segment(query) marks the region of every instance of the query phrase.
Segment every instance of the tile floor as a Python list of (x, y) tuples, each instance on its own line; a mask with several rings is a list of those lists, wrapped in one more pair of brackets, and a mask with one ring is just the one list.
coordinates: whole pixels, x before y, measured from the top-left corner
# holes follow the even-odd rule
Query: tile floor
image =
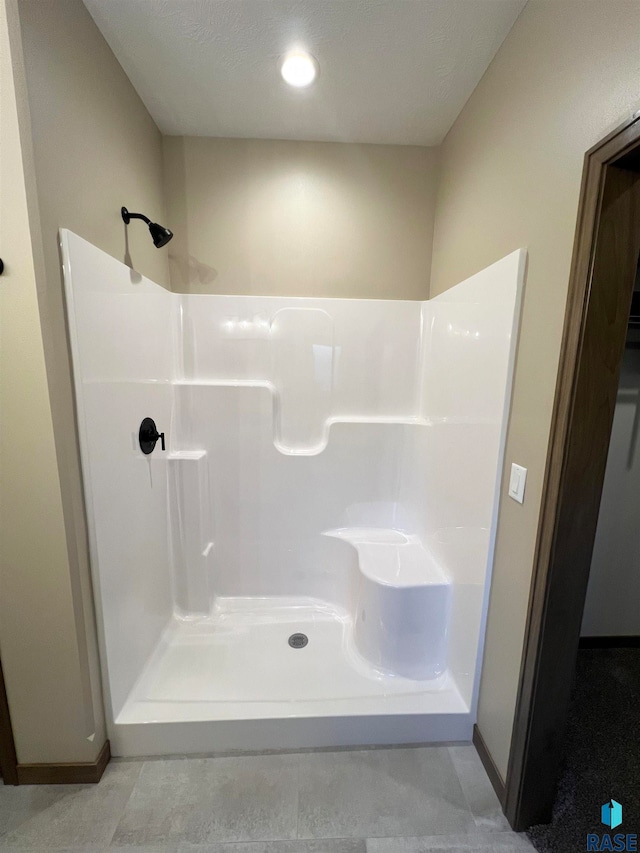
[(111, 761), (99, 786), (0, 786), (0, 852), (43, 853), (125, 853), (363, 853), (433, 853), (449, 851), (482, 851), (486, 853), (515, 853), (534, 850), (526, 838), (511, 832), (473, 746), (402, 748), (228, 757), (156, 759), (147, 761)]

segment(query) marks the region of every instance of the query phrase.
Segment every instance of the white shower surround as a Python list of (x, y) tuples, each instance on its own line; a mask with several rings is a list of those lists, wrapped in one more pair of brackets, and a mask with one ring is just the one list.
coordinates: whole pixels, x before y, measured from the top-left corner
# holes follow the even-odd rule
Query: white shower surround
[[(65, 229), (61, 236), (92, 564), (110, 739), (113, 753), (125, 755), (469, 739), (474, 721), (504, 445), (526, 253), (521, 249), (436, 298), (426, 302), (172, 294)], [(143, 456), (136, 441), (139, 424), (148, 415), (167, 433), (167, 452)], [(290, 649), (286, 638), (299, 630), (310, 636), (305, 650)]]

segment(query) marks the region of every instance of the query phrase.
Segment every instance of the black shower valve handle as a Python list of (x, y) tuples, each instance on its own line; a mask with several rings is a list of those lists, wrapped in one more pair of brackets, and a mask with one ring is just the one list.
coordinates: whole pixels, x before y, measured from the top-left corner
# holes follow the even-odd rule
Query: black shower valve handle
[(155, 441), (161, 440), (161, 447), (162, 451), (165, 451), (165, 432), (159, 433), (156, 431), (154, 438)]
[(155, 427), (152, 432), (149, 433), (148, 437), (149, 441), (157, 442), (159, 439), (161, 442), (161, 447), (164, 452), (165, 448), (165, 432), (159, 433)]
[(155, 422), (150, 418), (145, 418), (140, 425), (138, 437), (140, 448), (145, 455), (152, 453), (155, 448), (157, 442), (160, 441), (162, 450), (165, 451), (165, 433), (158, 432)]

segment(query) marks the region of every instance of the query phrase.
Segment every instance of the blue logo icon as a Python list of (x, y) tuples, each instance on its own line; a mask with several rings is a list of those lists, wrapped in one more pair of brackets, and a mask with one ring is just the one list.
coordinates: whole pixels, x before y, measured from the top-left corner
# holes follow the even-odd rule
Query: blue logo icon
[(601, 808), (601, 822), (612, 829), (618, 827), (622, 822), (622, 805), (611, 798), (610, 802), (604, 804)]
[[(586, 851), (630, 851), (637, 853), (638, 849), (638, 833), (615, 833), (603, 832), (601, 836), (595, 832), (587, 834)], [(619, 827), (622, 822), (622, 805), (612, 799), (601, 807), (601, 823), (612, 829)]]

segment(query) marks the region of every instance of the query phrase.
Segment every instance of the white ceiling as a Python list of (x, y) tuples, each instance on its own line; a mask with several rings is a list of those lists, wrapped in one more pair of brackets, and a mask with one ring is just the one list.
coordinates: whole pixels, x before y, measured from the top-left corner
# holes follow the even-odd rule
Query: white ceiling
[[(525, 4), (527, 0), (83, 0), (163, 134), (431, 145), (440, 144)], [(278, 76), (278, 59), (295, 46), (310, 51), (319, 62), (320, 76), (308, 90), (292, 90)]]

